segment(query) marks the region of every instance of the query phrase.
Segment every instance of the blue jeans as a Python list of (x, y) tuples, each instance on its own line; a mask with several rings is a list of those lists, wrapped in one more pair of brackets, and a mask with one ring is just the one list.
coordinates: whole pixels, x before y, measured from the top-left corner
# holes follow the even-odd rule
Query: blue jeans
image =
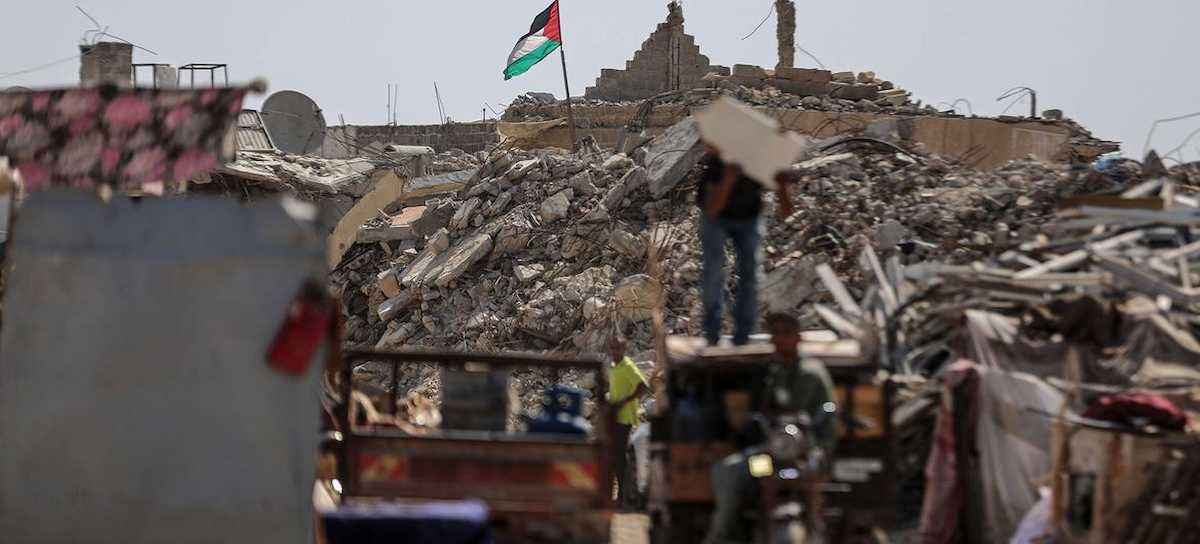
[(745, 344), (754, 328), (757, 317), (758, 305), (757, 294), (760, 270), (760, 256), (763, 224), (760, 218), (737, 220), (710, 217), (702, 211), (699, 224), (703, 263), (702, 284), (702, 297), (704, 313), (703, 327), (706, 339), (710, 345), (715, 345), (720, 338), (726, 282), (725, 270), (726, 254), (725, 248), (727, 240), (732, 240), (736, 255), (736, 268), (739, 278), (736, 301), (733, 308), (735, 345)]

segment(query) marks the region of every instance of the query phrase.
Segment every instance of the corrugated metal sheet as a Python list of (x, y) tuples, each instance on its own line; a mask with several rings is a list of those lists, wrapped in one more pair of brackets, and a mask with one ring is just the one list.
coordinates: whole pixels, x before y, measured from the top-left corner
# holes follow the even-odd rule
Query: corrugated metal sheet
[(238, 123), (237, 142), (239, 151), (273, 151), (275, 148), (266, 130), (258, 111), (252, 110), (243, 110), (238, 117)]

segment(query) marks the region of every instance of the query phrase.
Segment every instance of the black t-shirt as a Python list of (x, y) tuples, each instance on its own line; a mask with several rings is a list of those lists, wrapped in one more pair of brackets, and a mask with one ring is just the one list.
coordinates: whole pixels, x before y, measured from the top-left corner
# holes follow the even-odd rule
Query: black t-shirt
[[(762, 212), (762, 185), (744, 175), (739, 177), (730, 195), (726, 206), (718, 215), (721, 219), (744, 220), (756, 218)], [(697, 205), (703, 210), (705, 206), (706, 194), (708, 190), (713, 190), (720, 182), (723, 176), (724, 164), (719, 158), (713, 155), (706, 155), (702, 161), (704, 170), (699, 179), (697, 194)]]

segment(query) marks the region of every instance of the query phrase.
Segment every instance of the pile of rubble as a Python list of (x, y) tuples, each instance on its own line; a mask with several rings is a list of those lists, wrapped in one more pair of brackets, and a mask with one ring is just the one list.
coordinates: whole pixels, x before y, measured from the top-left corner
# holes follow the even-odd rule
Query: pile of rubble
[(434, 175), (442, 174), (474, 169), (479, 167), (488, 157), (488, 153), (483, 151), (472, 154), (458, 149), (452, 149), (436, 154), (432, 159), (429, 170), (429, 174)]
[[(430, 202), (411, 228), (415, 238), (391, 247), (361, 244), (350, 251), (333, 277), (349, 312), (347, 342), (360, 347), (419, 345), (472, 350), (550, 350), (566, 352), (599, 352), (609, 331), (622, 327), (636, 350), (651, 348), (650, 310), (664, 302), (666, 332), (680, 334), (699, 333), (699, 243), (695, 233), (694, 176), (700, 151), (693, 123), (685, 120), (629, 157), (594, 152), (577, 156), (553, 150), (506, 150), (490, 155), (457, 198)], [(798, 310), (807, 302), (827, 299), (815, 270), (823, 263), (851, 277), (852, 289), (861, 293), (861, 276), (855, 276), (854, 257), (865, 248), (904, 248), (911, 260), (937, 257), (958, 263), (1003, 251), (1016, 236), (1032, 232), (1050, 217), (1057, 201), (1077, 188), (1069, 172), (1033, 161), (1016, 162), (996, 172), (978, 172), (879, 142), (854, 140), (827, 145), (812, 158), (796, 166), (801, 182), (795, 194), (796, 214), (781, 221), (770, 217), (762, 300), (770, 302), (772, 310)], [(666, 273), (656, 278), (648, 276), (647, 253), (653, 245)]]
[[(829, 266), (819, 265), (817, 273), (832, 302), (813, 306), (825, 326), (868, 347), (870, 356), (907, 386), (892, 422), (899, 436), (901, 485), (940, 495), (972, 481), (1012, 480), (1024, 499), (1009, 499), (1004, 527), (986, 522), (987, 530), (1010, 535), (1024, 510), (1033, 508), (1037, 493), (1021, 475), (985, 473), (989, 470), (1019, 470), (1012, 465), (994, 464), (995, 457), (1009, 455), (985, 444), (976, 448), (978, 459), (946, 463), (946, 456), (960, 455), (954, 440), (973, 441), (976, 426), (974, 406), (994, 402), (971, 374), (996, 376), (1009, 386), (1003, 411), (997, 431), (1022, 436), (1024, 467), (1040, 474), (1052, 471), (1066, 482), (1070, 468), (1084, 461), (1056, 461), (1051, 452), (1063, 450), (1069, 428), (1181, 440), (1186, 430), (1177, 420), (1152, 419), (1165, 404), (1196, 414), (1200, 407), (1194, 394), (1200, 375), (1200, 241), (1199, 187), (1160, 176), (1113, 192), (1064, 198), (1050, 221), (1011, 233), (1020, 238), (1005, 250), (955, 263), (934, 259), (909, 265), (901, 248), (863, 248), (841, 281)], [(1168, 496), (1182, 485), (1168, 476), (1152, 480), (1113, 472), (1096, 478), (1146, 496)], [(1146, 507), (1109, 501), (1092, 519), (1124, 519), (1125, 531), (1142, 533), (1177, 524), (1172, 516), (1148, 521), (1143, 513), (1123, 518), (1125, 509)], [(989, 502), (943, 504), (927, 500), (922, 520), (958, 519), (955, 508), (970, 509), (976, 520), (1002, 511)], [(1142, 409), (1100, 411), (1095, 408), (1131, 392)], [(1193, 505), (1171, 506), (1181, 519), (1200, 513)], [(1029, 391), (1039, 391), (1054, 402), (1039, 405)], [(1065, 496), (1076, 491), (1057, 487), (1053, 493)], [(924, 474), (938, 474), (938, 481), (924, 482)], [(1149, 393), (1163, 400), (1145, 401)], [(1092, 531), (1115, 530), (1097, 525)]]

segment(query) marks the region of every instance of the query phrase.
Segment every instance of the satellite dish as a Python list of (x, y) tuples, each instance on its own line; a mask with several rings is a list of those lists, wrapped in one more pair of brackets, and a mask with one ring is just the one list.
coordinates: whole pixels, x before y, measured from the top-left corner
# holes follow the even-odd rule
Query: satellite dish
[(326, 130), (326, 122), (320, 109), (313, 100), (301, 93), (289, 90), (273, 93), (263, 104), (261, 114), (266, 129), (276, 147), (287, 153), (302, 155), (312, 153), (320, 149), (324, 142)]
[(7, 88), (2, 92), (22, 93), (26, 93), (31, 92), (31, 89), (21, 86), (11, 86)]

